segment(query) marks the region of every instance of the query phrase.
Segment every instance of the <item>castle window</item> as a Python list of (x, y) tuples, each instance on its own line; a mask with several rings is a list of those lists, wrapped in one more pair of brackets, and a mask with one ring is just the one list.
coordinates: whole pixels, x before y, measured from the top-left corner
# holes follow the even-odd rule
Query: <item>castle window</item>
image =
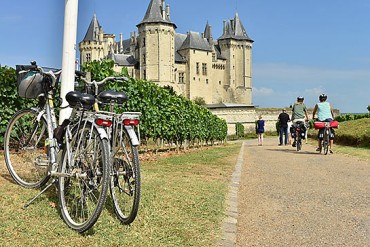
[(144, 78), (142, 79), (146, 80), (146, 70), (143, 70), (143, 76)]
[(219, 81), (219, 85), (221, 85), (221, 81)]
[(146, 55), (144, 53), (142, 59), (143, 57), (143, 64), (146, 64)]
[(145, 47), (146, 45), (146, 41), (144, 37), (143, 40), (142, 47)]
[(203, 75), (207, 75), (207, 64), (206, 63), (202, 63), (202, 73)]
[(208, 84), (209, 80), (207, 78), (206, 80), (206, 84)]
[(199, 75), (199, 63), (197, 61), (196, 66), (196, 74)]
[(179, 83), (184, 83), (184, 73), (182, 72), (180, 73), (179, 74)]
[(90, 62), (91, 60), (91, 55), (92, 54), (88, 53), (86, 55), (86, 62)]

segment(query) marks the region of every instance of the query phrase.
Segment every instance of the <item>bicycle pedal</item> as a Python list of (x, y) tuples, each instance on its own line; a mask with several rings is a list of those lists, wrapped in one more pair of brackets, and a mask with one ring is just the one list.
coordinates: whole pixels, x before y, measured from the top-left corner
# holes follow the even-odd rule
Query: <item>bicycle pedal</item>
[(48, 166), (49, 164), (49, 160), (48, 156), (40, 156), (36, 157), (34, 164), (37, 166)]

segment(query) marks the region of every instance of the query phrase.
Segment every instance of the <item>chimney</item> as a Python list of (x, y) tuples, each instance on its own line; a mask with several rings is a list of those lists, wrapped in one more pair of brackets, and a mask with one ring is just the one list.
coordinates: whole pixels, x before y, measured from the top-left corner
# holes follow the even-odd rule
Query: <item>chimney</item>
[(166, 13), (169, 20), (170, 18), (170, 6), (168, 3), (166, 6)]
[(227, 34), (226, 33), (226, 20), (224, 20), (223, 23), (223, 35)]
[(165, 2), (165, 0), (162, 0), (161, 8), (162, 12), (162, 17), (165, 21), (166, 17)]
[(123, 51), (123, 42), (122, 33), (120, 33), (120, 38), (119, 49), (119, 53), (121, 53), (122, 55)]
[(232, 19), (230, 19), (230, 21), (232, 32), (234, 32), (235, 28), (234, 24), (234, 20)]

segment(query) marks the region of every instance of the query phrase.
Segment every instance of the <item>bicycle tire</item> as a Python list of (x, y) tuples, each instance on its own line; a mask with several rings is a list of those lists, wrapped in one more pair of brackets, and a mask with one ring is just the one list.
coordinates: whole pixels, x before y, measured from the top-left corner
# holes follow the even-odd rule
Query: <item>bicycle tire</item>
[(110, 168), (109, 161), (109, 146), (107, 140), (101, 138), (97, 129), (88, 123), (72, 131), (72, 140), (69, 142), (70, 146), (69, 150), (71, 151), (70, 160), (68, 158), (68, 152), (67, 148), (64, 149), (62, 162), (60, 163), (58, 171), (67, 175), (58, 178), (58, 193), (61, 212), (63, 219), (69, 227), (81, 233), (90, 229), (97, 221), (104, 207), (109, 187), (109, 172)]
[(298, 139), (297, 144), (297, 151), (300, 151), (302, 146), (301, 139)]
[(124, 224), (129, 224), (133, 222), (137, 215), (139, 206), (141, 185), (139, 156), (138, 151), (138, 147), (133, 145), (131, 139), (123, 125), (119, 125), (120, 127), (113, 138), (114, 148), (111, 154), (112, 166), (111, 186), (110, 190), (116, 216)]
[(328, 130), (325, 130), (324, 135), (323, 147), (324, 149), (324, 153), (326, 156), (328, 152), (329, 142), (330, 142), (329, 137)]
[(45, 152), (44, 148), (47, 137), (47, 124), (45, 118), (38, 119), (39, 113), (32, 109), (22, 109), (15, 113), (9, 122), (7, 126), (4, 138), (4, 156), (7, 168), (11, 176), (15, 182), (23, 187), (28, 188), (36, 189), (41, 187), (47, 183), (50, 177), (48, 174), (48, 168), (49, 160), (48, 156)]

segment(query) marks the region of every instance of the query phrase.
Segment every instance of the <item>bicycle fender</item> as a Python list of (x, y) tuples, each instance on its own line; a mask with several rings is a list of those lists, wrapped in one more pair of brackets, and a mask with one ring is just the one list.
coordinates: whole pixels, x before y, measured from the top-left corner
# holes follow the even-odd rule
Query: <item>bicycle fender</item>
[(130, 138), (131, 142), (133, 146), (137, 146), (141, 144), (140, 143), (135, 132), (133, 127), (131, 126), (125, 126), (125, 128)]
[(95, 124), (94, 124), (98, 132), (100, 137), (102, 138), (100, 139), (104, 139), (109, 140), (108, 135), (104, 128), (100, 127)]

